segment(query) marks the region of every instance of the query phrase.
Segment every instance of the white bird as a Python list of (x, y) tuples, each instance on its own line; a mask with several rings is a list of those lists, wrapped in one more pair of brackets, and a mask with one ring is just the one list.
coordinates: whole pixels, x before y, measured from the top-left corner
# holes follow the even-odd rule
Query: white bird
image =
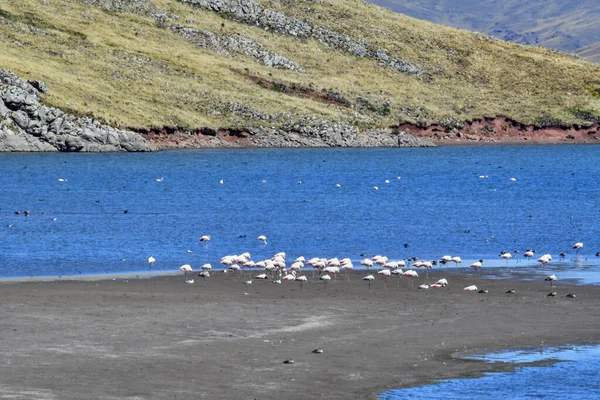
[(545, 278), (545, 281), (550, 281), (552, 287), (553, 285), (554, 287), (554, 282), (558, 280), (557, 279), (556, 275), (552, 274), (554, 275), (550, 275)]
[(163, 182), (164, 178), (165, 177), (160, 177), (162, 178), (158, 178), (157, 177), (156, 182)]
[(296, 275), (295, 271), (290, 272), (292, 273), (286, 275), (282, 277), (282, 281), (287, 281), (294, 280), (296, 279)]
[(476, 270), (477, 270), (482, 267), (483, 260), (479, 260), (471, 264), (470, 267), (475, 269)]
[(516, 178), (512, 177), (511, 176), (510, 181), (514, 181), (512, 182), (516, 181)]
[(268, 277), (266, 273), (261, 273), (263, 274), (256, 275), (254, 279), (264, 280), (268, 279)]
[(429, 285), (425, 284), (421, 284), (423, 285), (418, 286), (418, 289), (429, 289)]
[(327, 275), (323, 275), (319, 278), (320, 280), (329, 281), (332, 279), (331, 276), (326, 274)]
[(188, 279), (190, 280), (185, 280), (185, 283), (188, 284), (193, 284), (194, 282), (194, 280), (192, 279)]
[(462, 263), (462, 261), (461, 257), (457, 256), (453, 256), (455, 257), (452, 257), (451, 261), (455, 263), (456, 266), (458, 263)]
[(203, 264), (201, 267), (202, 270), (211, 270), (212, 268), (211, 264), (207, 263), (208, 264)]
[(443, 264), (445, 264), (452, 261), (452, 256), (448, 255), (445, 255), (440, 258), (440, 262)]
[(303, 284), (308, 280), (306, 276), (305, 275), (301, 275), (303, 276), (296, 277), (295, 281), (299, 281), (301, 286), (301, 290), (303, 290)]
[(275, 280), (274, 279), (273, 284), (281, 284), (281, 280)]
[(448, 283), (447, 279), (443, 278), (430, 285), (430, 288), (439, 288), (444, 287), (448, 285)]
[(267, 243), (267, 239), (265, 235), (261, 235), (257, 237), (257, 240), (262, 242), (262, 243), (266, 245)]
[(546, 254), (542, 256), (536, 260), (542, 264), (548, 264), (552, 260), (552, 256), (550, 254)]
[(181, 266), (180, 265), (179, 270), (182, 272), (184, 272), (184, 276), (188, 276), (187, 275), (188, 272), (192, 272), (193, 270), (191, 266), (192, 265), (186, 264)]
[(403, 271), (402, 275), (408, 277), (414, 278), (418, 277), (418, 273), (416, 271), (412, 270), (408, 270), (404, 272)]
[(367, 258), (360, 261), (361, 266), (362, 265), (364, 265), (368, 268), (372, 267), (374, 263), (373, 264), (373, 260)]
[(338, 188), (342, 186), (340, 184), (336, 184), (336, 188), (337, 186)]
[(219, 182), (220, 184), (224, 184), (224, 180), (222, 178)]
[(63, 178), (58, 178), (58, 182), (67, 182), (67, 180)]
[(201, 277), (205, 279), (210, 277), (210, 273), (206, 270), (204, 270), (199, 273), (199, 277)]
[(477, 291), (478, 289), (476, 285), (470, 285), (472, 286), (468, 286), (464, 288), (463, 287), (463, 291)]
[(236, 271), (240, 271), (241, 269), (241, 267), (237, 264), (234, 263), (234, 264), (229, 265), (228, 268), (230, 270)]
[(201, 241), (199, 242), (206, 242), (210, 241), (211, 238), (210, 235), (206, 235), (202, 236), (199, 240)]
[(156, 260), (154, 257), (150, 256), (148, 259), (148, 262), (150, 266), (151, 268), (153, 264), (154, 264)]
[(380, 189), (376, 186), (374, 186), (373, 188), (374, 190), (378, 190)]
[(242, 282), (247, 285), (252, 284), (252, 280), (249, 280), (247, 281)]
[(369, 283), (369, 291), (371, 286), (371, 281), (372, 281), (376, 278), (372, 275), (368, 275), (364, 277), (361, 279), (368, 281)]
[(571, 247), (574, 249), (576, 249), (576, 253), (578, 254), (579, 250), (584, 247), (582, 242), (578, 242), (576, 243)]

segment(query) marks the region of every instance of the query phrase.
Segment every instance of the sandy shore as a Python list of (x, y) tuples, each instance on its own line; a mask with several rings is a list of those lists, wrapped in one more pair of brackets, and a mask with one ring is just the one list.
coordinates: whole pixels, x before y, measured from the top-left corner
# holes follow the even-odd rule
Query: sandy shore
[[(389, 279), (387, 290), (382, 279), (374, 281), (370, 291), (361, 271), (326, 286), (320, 281), (308, 281), (301, 291), (298, 281), (275, 285), (266, 281), (255, 281), (250, 285), (241, 284), (248, 276), (214, 273), (210, 279), (186, 286), (181, 277), (165, 277), (141, 280), (124, 279), (84, 282), (31, 282), (0, 285), (0, 398), (35, 399), (295, 399), (369, 399), (386, 389), (423, 383), (440, 378), (470, 376), (499, 367), (452, 357), (457, 354), (486, 352), (494, 350), (569, 344), (596, 344), (600, 338), (600, 287), (558, 285), (556, 297), (547, 297), (549, 286), (542, 279), (530, 282), (513, 282), (468, 276), (433, 271), (428, 282), (446, 276), (451, 284), (443, 289), (418, 290), (419, 278), (411, 290), (406, 279)], [(462, 287), (472, 284), (488, 289), (490, 293), (463, 292)], [(323, 354), (312, 354), (314, 348), (323, 348)], [(564, 298), (570, 292), (578, 294), (575, 299)], [(504, 293), (514, 287), (516, 294)], [(282, 363), (293, 358), (294, 364)]]

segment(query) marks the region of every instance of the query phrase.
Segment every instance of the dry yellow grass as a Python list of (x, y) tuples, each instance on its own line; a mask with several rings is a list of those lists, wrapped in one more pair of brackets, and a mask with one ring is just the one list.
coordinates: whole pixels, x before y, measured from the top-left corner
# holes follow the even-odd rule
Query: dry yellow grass
[[(195, 47), (167, 29), (158, 27), (151, 16), (112, 12), (75, 0), (53, 0), (45, 4), (37, 0), (0, 1), (0, 66), (25, 78), (44, 80), (51, 90), (46, 103), (82, 114), (91, 114), (119, 127), (151, 127), (174, 126), (186, 128), (281, 124), (308, 115), (372, 126), (387, 126), (402, 122), (434, 123), (450, 117), (462, 120), (491, 116), (504, 115), (524, 123), (587, 123), (600, 116), (600, 98), (594, 90), (600, 88), (600, 67), (556, 52), (495, 41), (483, 36), (415, 20), (357, 0), (285, 1), (262, 1), (264, 5), (359, 38), (365, 38), (378, 47), (387, 49), (396, 57), (417, 64), (428, 72), (420, 77), (403, 75), (381, 67), (373, 60), (361, 59), (327, 47), (313, 40), (301, 41), (223, 19), (219, 15), (191, 7), (173, 0), (153, 0), (153, 8), (181, 17), (170, 22), (219, 33), (237, 33), (253, 39), (302, 66), (307, 73), (298, 73), (266, 67), (240, 55), (226, 56)], [(328, 105), (317, 99), (279, 92), (260, 86), (239, 72), (246, 68), (256, 77), (288, 85), (294, 84), (320, 92), (324, 89), (337, 92), (355, 106)], [(285, 116), (274, 121), (254, 118), (231, 111), (231, 104), (241, 105), (262, 115)], [(359, 107), (356, 100), (359, 96), (377, 107), (391, 101), (389, 114)], [(409, 116), (402, 109), (414, 110)]]

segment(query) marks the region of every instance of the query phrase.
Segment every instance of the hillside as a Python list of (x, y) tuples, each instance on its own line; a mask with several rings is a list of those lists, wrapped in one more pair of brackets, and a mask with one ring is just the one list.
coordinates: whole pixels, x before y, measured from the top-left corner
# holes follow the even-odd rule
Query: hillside
[(498, 1), (452, 0), (370, 0), (370, 2), (416, 18), (436, 23), (489, 34), (518, 43), (545, 47), (579, 55), (593, 62), (600, 63), (600, 31), (597, 27), (600, 16), (600, 3), (592, 0), (534, 0), (526, 2), (515, 0)]
[[(92, 118), (116, 127), (150, 133), (190, 132), (212, 137), (219, 128), (226, 128), (235, 140), (246, 137), (246, 131), (277, 137), (293, 133), (300, 137), (343, 135), (346, 131), (369, 132), (377, 129), (410, 125), (425, 128), (438, 125), (444, 130), (463, 129), (466, 122), (503, 115), (510, 123), (544, 127), (592, 126), (600, 120), (600, 67), (569, 56), (544, 49), (515, 45), (488, 37), (424, 22), (357, 0), (286, 1), (214, 0), (20, 0), (0, 2), (0, 67), (25, 79), (45, 81), (50, 94), (42, 97), (45, 104), (79, 116)], [(362, 145), (359, 139), (345, 145)]]

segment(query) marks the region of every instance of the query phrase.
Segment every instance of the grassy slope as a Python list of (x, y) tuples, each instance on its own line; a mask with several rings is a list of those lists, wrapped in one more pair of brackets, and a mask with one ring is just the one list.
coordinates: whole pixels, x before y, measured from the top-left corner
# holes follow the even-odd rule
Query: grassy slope
[[(466, 29), (490, 33), (496, 36), (516, 41), (516, 42), (542, 46), (563, 51), (576, 53), (590, 60), (600, 63), (600, 32), (597, 28), (597, 22), (600, 18), (600, 3), (594, 0), (533, 0), (526, 2), (515, 0), (496, 1), (456, 0), (370, 0), (370, 2), (416, 18)], [(594, 48), (583, 51), (590, 46)]]
[[(51, 90), (47, 103), (82, 114), (92, 114), (120, 127), (242, 127), (252, 125), (276, 125), (283, 122), (267, 122), (233, 114), (222, 104), (237, 103), (269, 115), (279, 116), (285, 122), (309, 115), (336, 120), (344, 120), (367, 126), (389, 126), (399, 121), (433, 123), (451, 117), (463, 120), (502, 114), (525, 123), (547, 122), (582, 123), (580, 109), (600, 117), (600, 99), (589, 88), (600, 88), (600, 67), (540, 48), (533, 48), (490, 40), (485, 37), (412, 19), (357, 0), (285, 1), (261, 1), (265, 6), (284, 11), (287, 15), (304, 18), (354, 36), (365, 38), (398, 57), (422, 66), (428, 73), (421, 77), (407, 76), (380, 67), (372, 60), (360, 59), (311, 41), (303, 42), (223, 19), (216, 14), (196, 9), (172, 0), (153, 0), (154, 8), (182, 17), (169, 21), (219, 33), (238, 33), (254, 39), (303, 66), (306, 74), (268, 68), (240, 55), (231, 57), (196, 48), (168, 30), (156, 26), (153, 18), (127, 13), (108, 12), (77, 0), (53, 0), (44, 5), (38, 0), (0, 1), (0, 66), (26, 78), (44, 80)], [(366, 109), (329, 105), (319, 101), (262, 88), (239, 73), (248, 67), (251, 74), (273, 81), (335, 91), (354, 102), (359, 95), (377, 106), (391, 100), (391, 114), (383, 115)], [(409, 116), (401, 112), (404, 107), (413, 110)]]

